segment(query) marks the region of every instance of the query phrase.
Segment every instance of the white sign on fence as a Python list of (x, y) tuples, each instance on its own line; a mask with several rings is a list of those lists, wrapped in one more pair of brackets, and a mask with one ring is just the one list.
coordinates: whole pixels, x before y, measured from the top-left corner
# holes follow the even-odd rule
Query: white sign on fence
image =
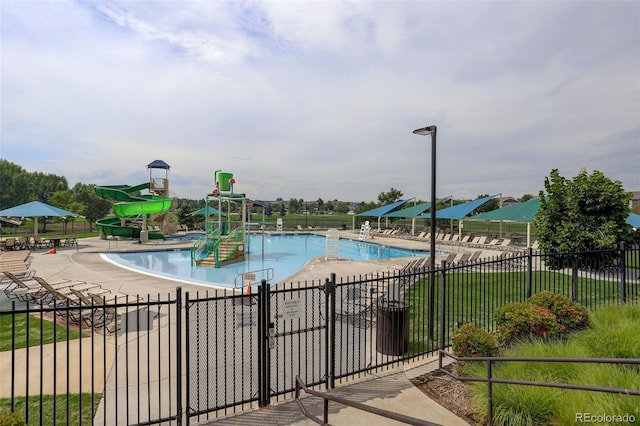
[(290, 300), (285, 300), (283, 303), (283, 313), (282, 317), (288, 320), (298, 318), (300, 317), (300, 299), (292, 299)]

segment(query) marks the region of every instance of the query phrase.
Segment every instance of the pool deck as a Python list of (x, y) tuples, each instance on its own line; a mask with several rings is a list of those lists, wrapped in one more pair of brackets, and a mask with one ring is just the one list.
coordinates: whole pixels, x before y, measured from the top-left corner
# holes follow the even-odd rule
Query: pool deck
[[(194, 241), (151, 242), (144, 244), (127, 240), (104, 240), (97, 238), (78, 239), (79, 246), (59, 248), (56, 254), (49, 254), (47, 249), (33, 251), (31, 268), (36, 270), (38, 275), (48, 281), (59, 279), (79, 280), (98, 284), (107, 290), (133, 295), (175, 295), (177, 287), (181, 287), (183, 292), (193, 293), (211, 288), (203, 286), (140, 273), (120, 267), (104, 260), (100, 254), (112, 252), (161, 250), (190, 248)], [(411, 383), (410, 379), (437, 367), (437, 360), (430, 359), (417, 364), (407, 363), (363, 383), (350, 383), (335, 389), (336, 393), (352, 400), (441, 424), (452, 425), (463, 425), (468, 424), (451, 413), (425, 395)], [(350, 277), (389, 271), (405, 265), (409, 259), (405, 258), (360, 262), (345, 260), (329, 261), (316, 257), (300, 271), (283, 281), (288, 282), (323, 281), (333, 273), (338, 277)], [(240, 415), (208, 422), (203, 424), (285, 424), (306, 425), (315, 423), (304, 417), (293, 400)], [(378, 425), (395, 424), (387, 419), (369, 414), (353, 408), (339, 406), (332, 404), (330, 423), (336, 425), (360, 424), (365, 421), (371, 426)], [(428, 249), (428, 241), (399, 238), (374, 237), (376, 243), (411, 249)], [(437, 251), (449, 252), (474, 251), (479, 249), (457, 245), (439, 246)], [(0, 310), (11, 310), (11, 304), (0, 293)], [(357, 240), (358, 234), (351, 231), (340, 231), (341, 237)], [(493, 256), (502, 252), (483, 249), (483, 256)], [(311, 406), (323, 406), (316, 398), (308, 398)]]

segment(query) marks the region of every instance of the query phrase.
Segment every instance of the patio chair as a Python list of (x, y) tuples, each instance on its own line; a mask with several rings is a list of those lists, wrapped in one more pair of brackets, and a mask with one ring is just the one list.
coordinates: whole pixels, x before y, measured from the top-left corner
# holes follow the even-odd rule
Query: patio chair
[(37, 235), (33, 237), (33, 241), (34, 247), (41, 248), (50, 248), (50, 243), (42, 238), (40, 235)]
[(12, 237), (10, 238), (6, 238), (4, 246), (4, 250), (16, 250), (16, 239)]
[(70, 235), (62, 242), (62, 246), (69, 247), (78, 245), (77, 239), (75, 235)]
[(354, 285), (341, 286), (336, 288), (336, 305), (335, 307), (337, 319), (350, 323), (359, 328), (367, 328), (371, 326), (375, 320), (374, 316), (372, 298), (367, 296), (368, 290), (358, 285)]

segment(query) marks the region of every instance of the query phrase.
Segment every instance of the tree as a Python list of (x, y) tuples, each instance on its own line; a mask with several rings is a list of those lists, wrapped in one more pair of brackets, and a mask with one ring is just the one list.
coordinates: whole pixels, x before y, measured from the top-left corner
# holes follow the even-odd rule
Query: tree
[[(482, 205), (477, 207), (475, 210), (476, 213), (483, 213), (495, 210), (499, 208), (500, 207), (500, 203), (498, 199), (496, 198), (492, 198)], [(479, 199), (484, 198), (489, 196), (489, 194), (480, 194), (482, 195), (478, 195), (476, 199)]]
[(388, 192), (381, 192), (378, 196), (378, 201), (383, 205), (390, 204), (400, 200), (403, 195), (402, 191), (399, 190), (392, 187)]
[(592, 268), (601, 269), (613, 266), (617, 259), (615, 251), (603, 251), (614, 249), (620, 241), (629, 239), (631, 230), (626, 221), (629, 211), (629, 203), (630, 195), (624, 191), (620, 181), (612, 181), (601, 172), (595, 170), (590, 176), (584, 168), (573, 180), (568, 180), (560, 175), (558, 170), (554, 168), (544, 182), (545, 191), (540, 191), (540, 208), (532, 223), (538, 228), (537, 237), (541, 251), (545, 256), (546, 266), (553, 270), (571, 267), (573, 275), (571, 300), (577, 301), (578, 291), (577, 272), (579, 268)]
[(178, 219), (180, 223), (186, 225), (188, 229), (194, 228), (194, 216), (190, 214), (195, 211), (191, 204), (185, 203), (182, 207), (178, 208), (177, 213)]
[(531, 194), (524, 194), (518, 201), (522, 203), (523, 203), (530, 200), (534, 198), (535, 197)]
[(76, 200), (84, 204), (85, 208), (83, 212), (77, 212), (84, 215), (90, 226), (90, 230), (92, 229), (92, 225), (98, 220), (106, 216), (110, 211), (113, 205), (110, 201), (97, 196), (95, 193), (95, 184), (84, 184), (78, 183), (70, 190), (74, 193)]

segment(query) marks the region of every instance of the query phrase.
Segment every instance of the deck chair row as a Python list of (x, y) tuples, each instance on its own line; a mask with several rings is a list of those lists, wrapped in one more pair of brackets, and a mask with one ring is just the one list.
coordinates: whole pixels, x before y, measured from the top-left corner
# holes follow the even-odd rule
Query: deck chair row
[(2, 273), (7, 284), (0, 288), (10, 300), (16, 300), (51, 308), (60, 316), (64, 317), (72, 323), (102, 329), (108, 332), (118, 331), (118, 316), (130, 309), (126, 304), (142, 302), (140, 298), (110, 291), (103, 288), (97, 284), (73, 280), (61, 280), (53, 282), (49, 282), (42, 278), (34, 275), (28, 279), (22, 279), (11, 273), (6, 271)]

